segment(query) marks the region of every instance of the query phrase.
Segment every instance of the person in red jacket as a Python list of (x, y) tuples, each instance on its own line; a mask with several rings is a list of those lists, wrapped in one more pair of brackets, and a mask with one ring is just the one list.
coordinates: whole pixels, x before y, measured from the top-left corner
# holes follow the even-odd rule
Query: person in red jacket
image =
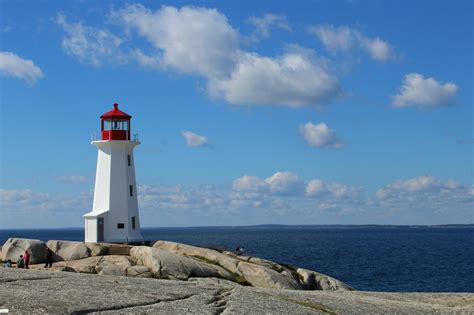
[(26, 249), (23, 256), (24, 265), (26, 269), (29, 269), (30, 255), (28, 251)]

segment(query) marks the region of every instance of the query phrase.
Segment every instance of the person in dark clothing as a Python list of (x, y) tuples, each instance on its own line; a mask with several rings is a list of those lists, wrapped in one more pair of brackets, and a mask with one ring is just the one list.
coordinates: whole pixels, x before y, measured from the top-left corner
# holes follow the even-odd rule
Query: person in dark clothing
[(24, 264), (23, 255), (19, 255), (21, 256), (17, 259), (16, 266), (18, 268), (24, 268)]
[(244, 248), (239, 245), (238, 245), (235, 250), (235, 253), (238, 255), (242, 255), (244, 251)]
[(46, 245), (45, 247), (45, 264), (44, 268), (52, 267), (52, 254), (53, 254), (51, 250)]

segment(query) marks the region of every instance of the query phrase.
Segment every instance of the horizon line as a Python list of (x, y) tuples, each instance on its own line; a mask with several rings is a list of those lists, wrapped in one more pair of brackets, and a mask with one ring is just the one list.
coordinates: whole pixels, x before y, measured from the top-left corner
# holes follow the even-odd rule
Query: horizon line
[[(474, 223), (447, 223), (443, 224), (267, 224), (245, 225), (230, 225), (188, 226), (150, 226), (142, 227), (142, 229), (147, 229), (160, 228), (164, 229), (183, 228), (240, 228), (263, 227), (448, 227), (452, 226), (461, 227), (470, 226), (474, 227)], [(78, 229), (85, 229), (82, 227), (52, 227), (50, 228), (16, 228), (0, 229), (0, 231), (17, 230), (55, 230)]]

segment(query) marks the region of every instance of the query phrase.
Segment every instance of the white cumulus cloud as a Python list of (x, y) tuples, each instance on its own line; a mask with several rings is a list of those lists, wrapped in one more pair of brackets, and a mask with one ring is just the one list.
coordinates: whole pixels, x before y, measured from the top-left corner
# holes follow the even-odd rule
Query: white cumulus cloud
[(327, 49), (334, 51), (342, 50), (343, 51), (348, 51), (354, 47), (357, 43), (356, 35), (353, 30), (348, 27), (335, 27), (331, 25), (319, 25), (317, 26), (312, 26), (308, 28), (308, 32), (317, 36), (318, 38), (323, 44)]
[(233, 183), (232, 188), (237, 191), (255, 191), (253, 192), (263, 191), (267, 189), (267, 183), (256, 176), (249, 175), (245, 175), (243, 176), (238, 178), (233, 181)]
[(265, 181), (268, 185), (270, 193), (277, 195), (296, 195), (301, 194), (304, 188), (304, 182), (296, 174), (289, 172), (276, 172), (271, 176), (265, 179)]
[[(140, 4), (132, 4), (110, 12), (108, 16), (108, 22), (124, 27), (125, 36), (119, 37), (106, 30), (83, 25), (82, 23), (67, 23), (64, 15), (57, 15), (57, 22), (65, 32), (62, 45), (65, 52), (85, 63), (96, 65), (111, 61), (118, 63), (134, 62), (144, 67), (156, 70), (173, 70), (181, 73), (201, 76), (206, 80), (207, 90), (211, 97), (224, 100), (232, 105), (250, 105), (284, 106), (294, 108), (305, 107), (322, 108), (341, 95), (342, 91), (338, 79), (325, 60), (317, 56), (313, 50), (301, 48), (296, 45), (289, 45), (284, 53), (277, 56), (266, 56), (242, 49), (240, 45), (243, 38), (237, 29), (232, 26), (226, 16), (215, 9), (191, 6), (184, 6), (180, 8), (165, 6), (153, 11)], [(272, 27), (290, 29), (284, 15), (266, 14), (260, 17), (251, 17), (250, 21), (262, 36), (266, 36)], [(136, 46), (136, 37), (143, 38), (151, 47)]]
[[(264, 180), (252, 175), (245, 175), (234, 180), (231, 189), (209, 185), (138, 186), (138, 199), (142, 221), (148, 226), (164, 225), (171, 226), (221, 225), (240, 225), (273, 223), (296, 224), (365, 224), (369, 223), (402, 224), (472, 223), (474, 204), (474, 188), (451, 180), (442, 180), (434, 176), (422, 176), (394, 181), (385, 185), (374, 196), (366, 197), (362, 188), (316, 179), (305, 181), (296, 174), (287, 172), (277, 172)], [(43, 221), (46, 227), (83, 226), (82, 216), (92, 205), (93, 191), (78, 193), (51, 193), (39, 192), (28, 189), (0, 189), (0, 228), (35, 227), (36, 222)]]
[(248, 22), (254, 26), (255, 26), (257, 32), (260, 36), (265, 37), (269, 37), (271, 28), (275, 27), (287, 30), (291, 30), (289, 24), (285, 15), (279, 14), (275, 14), (267, 13), (262, 16), (253, 16), (248, 19)]
[(313, 147), (328, 148), (340, 149), (344, 146), (344, 142), (337, 137), (335, 130), (329, 128), (327, 124), (323, 122), (318, 124), (314, 124), (311, 122), (309, 122), (304, 125), (300, 126), (299, 129), (304, 138), (309, 145)]
[[(154, 12), (139, 4), (127, 6), (110, 14), (110, 19), (125, 26), (129, 33), (135, 33), (144, 38), (152, 45), (153, 49), (146, 53), (141, 49), (135, 49), (131, 55), (143, 66), (158, 69), (170, 68), (182, 73), (199, 75), (207, 79), (208, 91), (211, 96), (235, 105), (275, 105), (293, 107), (310, 106), (314, 107), (323, 106), (342, 93), (336, 77), (321, 59), (318, 59), (314, 51), (293, 46), (283, 55), (274, 57), (262, 56), (256, 53), (245, 51), (240, 48), (241, 35), (229, 22), (226, 16), (215, 9), (186, 6), (179, 8), (164, 6)], [(266, 15), (261, 18), (252, 20), (264, 33), (272, 26), (286, 27), (282, 16)]]
[(24, 227), (31, 228), (38, 228), (38, 222), (42, 222), (42, 227), (74, 226), (78, 226), (82, 224), (82, 215), (86, 209), (90, 209), (92, 205), (92, 191), (71, 194), (53, 193), (38, 192), (30, 189), (4, 189), (0, 188), (0, 204), (1, 208), (0, 215), (0, 228)]
[(210, 79), (209, 90), (211, 95), (224, 98), (228, 103), (236, 105), (276, 105), (296, 108), (308, 106), (317, 107), (322, 107), (332, 99), (340, 95), (341, 91), (337, 78), (327, 68), (324, 63), (306, 53), (297, 49), (293, 52), (289, 52), (279, 57), (271, 58), (249, 53), (242, 53), (236, 66), (229, 78), (215, 79)]
[(354, 49), (358, 49), (364, 51), (373, 59), (380, 62), (384, 62), (396, 58), (392, 48), (388, 42), (377, 37), (373, 38), (368, 37), (358, 30), (345, 26), (336, 27), (332, 25), (316, 25), (308, 28), (308, 32), (316, 36), (328, 50), (335, 52), (338, 51), (343, 51), (347, 52)]
[(323, 181), (319, 179), (313, 179), (307, 183), (305, 192), (308, 197), (323, 198), (331, 197), (338, 198), (343, 198), (356, 197), (360, 194), (361, 190), (360, 188), (353, 187), (337, 183), (328, 183)]
[(62, 27), (66, 34), (62, 41), (62, 47), (64, 51), (82, 62), (91, 64), (97, 66), (103, 63), (105, 60), (110, 59), (117, 61), (121, 58), (121, 54), (118, 50), (119, 46), (123, 43), (122, 39), (106, 30), (85, 26), (81, 23), (67, 23), (65, 15), (57, 14), (56, 23)]
[(373, 39), (365, 39), (362, 41), (362, 45), (366, 50), (368, 52), (372, 59), (382, 62), (386, 61), (392, 57), (393, 57), (392, 49), (391, 48), (387, 41), (382, 40), (379, 38), (375, 38)]
[(187, 145), (189, 146), (196, 147), (200, 147), (204, 146), (208, 144), (208, 139), (205, 137), (194, 133), (190, 131), (182, 131), (182, 133), (181, 133), (185, 140)]
[(472, 223), (473, 217), (474, 201), (474, 197), (471, 193), (472, 189), (452, 180), (444, 181), (432, 175), (397, 180), (386, 185), (376, 191), (375, 198), (371, 200), (371, 207), (376, 208), (383, 213), (388, 214), (392, 214), (397, 217), (401, 216), (405, 216), (409, 218), (416, 218), (422, 222), (430, 222), (435, 218), (441, 223), (451, 222), (452, 223)]
[(379, 199), (384, 199), (398, 195), (406, 193), (435, 193), (443, 191), (449, 191), (458, 189), (461, 185), (456, 182), (451, 180), (444, 182), (437, 178), (433, 176), (429, 175), (425, 175), (408, 179), (398, 180), (388, 184), (377, 191), (376, 194)]
[(41, 69), (33, 63), (33, 61), (26, 59), (24, 59), (11, 52), (0, 52), (0, 73), (6, 75), (15, 77), (24, 80), (30, 84), (33, 84), (39, 79), (43, 76)]
[(445, 83), (444, 84), (431, 77), (426, 78), (422, 75), (417, 73), (408, 73), (405, 77), (397, 95), (392, 97), (392, 106), (397, 108), (410, 107), (415, 107), (419, 109), (424, 109), (433, 108), (441, 106), (447, 106), (454, 103), (454, 97), (458, 89), (457, 85), (451, 82)]
[(219, 77), (227, 74), (231, 71), (238, 48), (239, 33), (229, 23), (226, 17), (215, 9), (211, 9), (186, 6), (179, 9), (171, 6), (164, 6), (154, 12), (139, 4), (127, 5), (124, 9), (111, 12), (111, 20), (120, 21), (128, 28), (137, 31), (139, 35), (148, 40), (157, 51), (162, 66), (170, 67), (184, 73), (198, 74), (210, 77)]

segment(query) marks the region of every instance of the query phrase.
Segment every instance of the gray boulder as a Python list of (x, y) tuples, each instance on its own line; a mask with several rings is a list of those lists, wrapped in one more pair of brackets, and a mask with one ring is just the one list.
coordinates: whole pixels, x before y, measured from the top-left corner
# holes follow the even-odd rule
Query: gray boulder
[(100, 275), (106, 275), (127, 276), (127, 269), (132, 266), (132, 261), (131, 257), (125, 256), (121, 256), (112, 255), (108, 256), (103, 256), (101, 260), (96, 264), (95, 269), (96, 273)]
[(281, 265), (272, 261), (264, 259), (257, 257), (249, 257), (248, 262), (260, 265), (274, 270), (280, 272), (284, 270), (286, 268)]
[[(82, 259), (65, 261), (60, 261), (53, 264), (51, 270), (56, 270), (69, 271), (73, 272), (106, 275), (127, 276), (127, 270), (133, 265), (133, 261), (131, 257), (127, 256), (110, 255), (108, 256), (95, 256)], [(45, 269), (40, 265), (32, 266), (33, 269)]]
[(53, 261), (63, 261), (76, 260), (89, 257), (91, 252), (84, 242), (69, 241), (57, 240), (51, 240), (47, 242), (47, 246), (52, 250), (53, 254)]
[(106, 255), (110, 246), (110, 244), (91, 243), (87, 242), (85, 244), (88, 249), (89, 249), (90, 255), (91, 256), (99, 256)]
[(297, 272), (301, 277), (304, 284), (303, 285), (305, 289), (313, 290), (334, 291), (350, 291), (354, 290), (353, 288), (343, 282), (329, 276), (313, 271), (302, 268), (298, 268)]
[(193, 246), (169, 241), (158, 241), (152, 246), (155, 248), (159, 248), (171, 252), (188, 256), (203, 259), (208, 261), (212, 261), (213, 263), (221, 266), (227, 270), (238, 275), (243, 276), (237, 266), (241, 260), (237, 258), (237, 256), (232, 256), (221, 253), (215, 250)]
[(140, 265), (134, 265), (136, 266), (131, 266), (127, 268), (126, 272), (127, 276), (136, 277), (143, 277), (148, 278), (153, 277), (153, 275), (148, 267)]
[(14, 262), (18, 259), (20, 255), (23, 255), (25, 250), (29, 252), (31, 257), (30, 260), (30, 264), (34, 264), (44, 262), (45, 243), (39, 240), (33, 239), (29, 239), (9, 238), (5, 243), (2, 248), (2, 260), (6, 262), (9, 258)]
[(223, 268), (217, 265), (207, 263), (203, 261), (196, 260), (186, 256), (174, 253), (158, 248), (143, 246), (135, 246), (130, 250), (130, 254), (138, 264), (148, 267), (154, 276), (160, 278), (167, 278), (185, 280), (191, 277), (216, 277), (232, 280), (234, 279), (233, 275)]
[(302, 287), (298, 280), (296, 280), (292, 277), (287, 276), (267, 267), (247, 262), (240, 262), (238, 265), (239, 270), (243, 275), (247, 282), (249, 282), (252, 286), (257, 287), (263, 288), (286, 289), (302, 289)]
[(90, 257), (78, 260), (64, 261), (57, 262), (53, 264), (53, 268), (66, 268), (71, 271), (79, 273), (89, 273), (93, 274), (97, 273), (95, 268), (102, 258), (103, 257), (97, 256), (95, 257)]
[(353, 290), (351, 287), (338, 280), (323, 274), (301, 268), (297, 270), (262, 258), (240, 255), (238, 256), (231, 252), (226, 251), (222, 253), (215, 250), (167, 241), (156, 241), (153, 246), (174, 253), (202, 259), (210, 263), (219, 265), (234, 274), (234, 280), (241, 283), (248, 283), (253, 286), (262, 288), (295, 289), (322, 290), (328, 291), (345, 290)]
[(269, 288), (302, 289), (299, 280), (287, 274), (279, 274), (287, 269), (276, 263), (260, 258), (245, 256), (238, 256), (230, 252), (225, 252), (221, 253), (215, 250), (193, 246), (167, 241), (157, 241), (152, 247), (163, 249), (168, 251), (185, 255), (190, 257), (201, 258), (223, 267), (238, 277), (238, 282), (243, 283), (248, 283), (256, 287)]

